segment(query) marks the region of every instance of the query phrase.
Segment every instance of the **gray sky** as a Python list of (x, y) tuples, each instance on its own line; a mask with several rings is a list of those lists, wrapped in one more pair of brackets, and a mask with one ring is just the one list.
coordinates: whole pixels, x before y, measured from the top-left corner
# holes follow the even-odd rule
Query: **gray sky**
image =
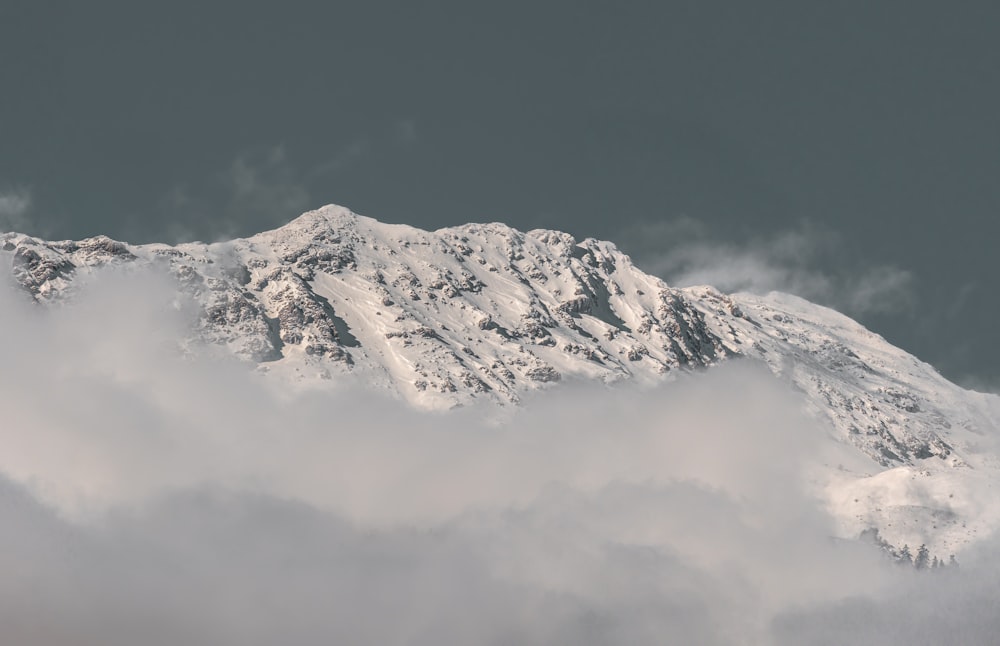
[(29, 2), (5, 0), (0, 15), (0, 226), (61, 239), (102, 233), (132, 241), (203, 239), (249, 234), (281, 224), (306, 209), (334, 201), (376, 218), (429, 228), (496, 219), (522, 229), (545, 227), (611, 239), (669, 280), (707, 276), (742, 288), (784, 287), (846, 310), (885, 336), (965, 383), (997, 384), (1000, 346), (993, 341), (998, 305), (993, 295), (1000, 163), (999, 9), (994, 3), (858, 2), (820, 3), (606, 2), (240, 3)]

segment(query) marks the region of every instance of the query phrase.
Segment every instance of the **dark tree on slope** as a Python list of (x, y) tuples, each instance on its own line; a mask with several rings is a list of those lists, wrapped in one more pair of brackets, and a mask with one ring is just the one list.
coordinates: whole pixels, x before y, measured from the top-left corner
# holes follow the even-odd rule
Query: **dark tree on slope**
[(916, 557), (914, 561), (914, 567), (917, 569), (925, 569), (929, 566), (930, 558), (929, 551), (925, 544), (922, 544), (918, 549)]
[(897, 561), (901, 558), (898, 550), (883, 538), (881, 537), (877, 528), (867, 528), (860, 533), (859, 540), (875, 545), (887, 555)]
[(900, 564), (911, 565), (913, 564), (913, 561), (910, 549), (905, 543), (901, 550), (900, 549), (898, 560)]

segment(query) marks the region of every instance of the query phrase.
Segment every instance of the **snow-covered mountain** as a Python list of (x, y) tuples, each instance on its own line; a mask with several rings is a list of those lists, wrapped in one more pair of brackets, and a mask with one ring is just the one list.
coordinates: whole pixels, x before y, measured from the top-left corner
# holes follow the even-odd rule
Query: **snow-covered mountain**
[(804, 394), (807, 408), (829, 423), (832, 438), (855, 449), (856, 460), (839, 466), (824, 480), (828, 501), (849, 535), (874, 526), (894, 545), (927, 543), (942, 556), (996, 530), (1000, 508), (986, 492), (1000, 480), (1000, 462), (983, 440), (1000, 419), (1000, 397), (965, 390), (947, 381), (932, 368), (841, 314), (789, 295), (724, 294), (710, 287), (674, 288), (640, 270), (614, 244), (547, 230), (521, 232), (501, 224), (473, 224), (429, 232), (359, 216), (341, 207), (329, 206), (307, 213), (280, 229), (220, 244), (130, 245), (102, 237), (54, 243), (15, 233), (0, 234), (0, 257), (11, 265), (16, 282), (37, 302), (55, 302), (72, 295), (77, 277), (101, 266), (163, 267), (201, 310), (189, 348), (205, 343), (220, 347), (266, 372), (316, 387), (347, 374), (395, 393), (421, 408), (446, 409), (484, 400), (504, 405), (516, 403), (526, 394), (566, 380), (638, 380), (649, 383), (739, 358), (758, 359)]

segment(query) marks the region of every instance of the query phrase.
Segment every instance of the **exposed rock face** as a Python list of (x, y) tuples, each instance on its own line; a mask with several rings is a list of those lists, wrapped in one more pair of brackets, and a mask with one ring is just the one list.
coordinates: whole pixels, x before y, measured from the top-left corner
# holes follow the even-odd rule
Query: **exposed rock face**
[[(430, 233), (403, 226), (385, 225), (335, 206), (308, 213), (281, 229), (225, 244), (127, 245), (105, 238), (52, 243), (7, 233), (2, 240), (12, 258), (15, 279), (35, 300), (44, 301), (62, 296), (77, 273), (114, 262), (165, 266), (185, 291), (203, 307), (195, 338), (225, 347), (238, 356), (257, 363), (295, 364), (301, 374), (326, 374), (331, 370), (379, 373), (405, 397), (422, 406), (449, 407), (483, 397), (515, 403), (523, 392), (572, 376), (613, 380), (634, 376), (654, 377), (683, 366), (706, 366), (733, 353), (704, 323), (702, 314), (679, 292), (637, 270), (612, 244), (588, 239), (578, 244), (570, 235), (552, 231), (520, 232), (500, 224), (470, 225)], [(627, 297), (623, 284), (647, 294), (644, 298)]]

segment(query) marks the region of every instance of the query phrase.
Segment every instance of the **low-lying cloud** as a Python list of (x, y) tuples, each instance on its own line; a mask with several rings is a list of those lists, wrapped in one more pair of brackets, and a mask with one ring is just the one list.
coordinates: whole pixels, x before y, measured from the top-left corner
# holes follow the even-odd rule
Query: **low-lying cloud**
[(764, 369), (741, 361), (651, 389), (574, 385), (549, 391), (501, 419), (488, 409), (421, 414), (388, 397), (344, 385), (327, 393), (293, 392), (230, 361), (178, 357), (176, 347), (195, 314), (165, 276), (107, 273), (82, 288), (76, 301), (42, 310), (10, 290), (0, 291), (0, 572), (0, 632), (8, 643), (53, 645), (188, 644), (695, 643), (699, 644), (930, 643), (950, 626), (969, 643), (995, 633), (1000, 621), (985, 610), (996, 595), (994, 569), (917, 573), (890, 565), (870, 546), (834, 538), (833, 524), (812, 494), (807, 467), (822, 458), (826, 430), (802, 415), (798, 399)]

